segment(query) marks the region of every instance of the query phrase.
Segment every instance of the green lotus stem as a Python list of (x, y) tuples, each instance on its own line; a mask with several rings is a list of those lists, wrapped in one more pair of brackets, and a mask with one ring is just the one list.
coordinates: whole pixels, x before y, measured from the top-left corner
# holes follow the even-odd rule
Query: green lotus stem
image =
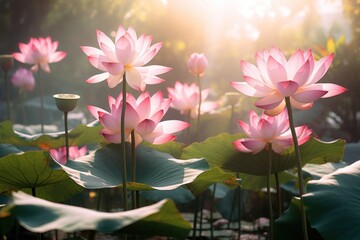
[(199, 196), (197, 196), (195, 197), (194, 210), (193, 226), (193, 234), (192, 239), (196, 239), (197, 223), (198, 210), (199, 200)]
[(36, 188), (34, 187), (31, 188), (32, 194), (33, 195), (31, 196), (36, 197)]
[(66, 159), (69, 159), (69, 150), (68, 135), (68, 121), (67, 123), (68, 116), (68, 112), (64, 112), (64, 120), (65, 132), (66, 152)]
[(215, 194), (217, 185), (215, 182), (211, 198), (211, 202), (210, 217), (210, 232), (211, 238), (209, 239), (214, 239), (214, 235), (213, 220), (214, 203), (215, 201)]
[(200, 236), (201, 238), (201, 234), (203, 229), (203, 211), (206, 198), (205, 200), (205, 194), (201, 194), (204, 196), (201, 198), (200, 211), (200, 224), (199, 228)]
[(304, 188), (302, 169), (301, 158), (299, 146), (297, 137), (295, 129), (293, 116), (291, 104), (290, 99), (290, 97), (285, 97), (286, 107), (288, 112), (290, 127), (294, 144), (295, 151), (297, 163), (297, 169), (299, 186), (300, 200), (300, 205), (301, 219), (302, 227), (303, 239), (306, 240), (308, 239), (307, 228), (307, 223), (303, 200)]
[(126, 154), (125, 135), (125, 121), (126, 101), (126, 83), (127, 85), (126, 78), (126, 72), (124, 72), (123, 77), (122, 92), (123, 96), (122, 101), (121, 130), (121, 142), (122, 162), (122, 173), (123, 193), (123, 197), (124, 211), (128, 210), (127, 209), (127, 177), (126, 158)]
[(277, 198), (278, 218), (281, 215), (282, 211), (282, 206), (281, 191), (280, 187), (279, 176), (277, 172), (273, 175), (275, 175), (276, 188)]
[[(96, 210), (99, 211), (100, 209), (101, 197), (102, 193), (102, 189), (99, 189), (98, 192), (98, 194), (96, 206)], [(88, 238), (88, 240), (94, 240), (95, 238), (96, 232), (97, 231), (94, 230), (90, 231)]]
[(40, 68), (38, 71), (39, 90), (40, 100), (40, 111), (41, 127), (41, 133), (44, 133), (44, 109), (43, 92), (43, 86), (42, 81), (40, 77)]
[[(239, 186), (236, 189), (236, 193), (238, 200), (239, 198), (238, 214), (238, 240), (240, 240), (241, 236), (241, 190)], [(238, 179), (239, 178), (239, 174), (237, 174)]]
[(4, 74), (5, 88), (6, 102), (7, 112), (8, 120), (11, 121), (10, 106), (9, 92), (8, 85), (8, 71), (6, 70), (5, 69)]
[[(135, 133), (134, 129), (131, 133), (131, 149), (132, 167), (132, 180), (135, 184), (136, 180), (136, 163), (135, 142)], [(133, 191), (135, 190), (131, 191), (132, 201), (132, 208), (134, 209), (138, 207), (137, 196), (140, 193), (137, 191)]]
[(197, 77), (199, 90), (199, 102), (198, 107), (197, 124), (197, 131), (196, 140), (199, 141), (200, 141), (200, 123), (201, 107), (202, 102), (201, 81), (199, 74)]
[(270, 187), (270, 181), (272, 170), (272, 151), (271, 142), (269, 145), (269, 153), (268, 164), (267, 183), (267, 195), (268, 199), (269, 217), (270, 221), (269, 234), (269, 239), (271, 240), (273, 239), (274, 229), (274, 220), (272, 207), (272, 203)]
[(231, 104), (231, 113), (229, 123), (229, 132), (232, 133), (233, 133), (233, 128), (234, 116), (235, 108), (235, 104)]
[[(36, 197), (36, 188), (34, 187), (31, 188), (32, 196), (35, 197)], [(42, 234), (41, 233), (37, 233), (36, 235), (36, 239), (39, 240), (43, 239), (42, 238)]]
[[(190, 128), (189, 126), (186, 130), (186, 135), (185, 139), (187, 142), (190, 138)], [(189, 110), (186, 115), (186, 120), (189, 124), (191, 120), (191, 110)], [(191, 142), (190, 140), (189, 143)]]

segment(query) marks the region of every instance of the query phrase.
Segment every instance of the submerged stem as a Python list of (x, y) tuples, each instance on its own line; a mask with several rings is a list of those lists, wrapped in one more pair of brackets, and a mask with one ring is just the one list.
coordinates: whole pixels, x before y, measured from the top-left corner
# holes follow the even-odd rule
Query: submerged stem
[(125, 121), (126, 101), (126, 73), (125, 71), (123, 75), (122, 92), (122, 101), (121, 122), (121, 143), (122, 163), (122, 171), (123, 197), (124, 212), (125, 211), (127, 210), (127, 176), (126, 159), (126, 155), (125, 134)]
[(306, 215), (303, 201), (304, 187), (302, 169), (301, 158), (299, 146), (297, 136), (296, 134), (294, 122), (290, 98), (285, 96), (286, 106), (288, 112), (290, 127), (294, 144), (295, 152), (297, 163), (298, 180), (299, 184), (300, 201), (300, 205), (301, 217), (302, 227), (303, 239), (306, 240), (308, 239), (307, 228)]

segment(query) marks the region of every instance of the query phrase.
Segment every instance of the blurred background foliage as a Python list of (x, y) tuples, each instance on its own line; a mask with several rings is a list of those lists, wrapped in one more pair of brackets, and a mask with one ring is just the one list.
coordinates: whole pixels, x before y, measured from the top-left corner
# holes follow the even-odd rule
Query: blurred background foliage
[[(0, 54), (8, 54), (18, 51), (18, 42), (27, 43), (31, 37), (49, 37), (60, 42), (58, 50), (66, 51), (68, 55), (62, 62), (51, 64), (52, 74), (41, 73), (47, 94), (51, 96), (56, 93), (69, 92), (82, 95), (78, 111), (83, 111), (88, 118), (86, 104), (107, 108), (107, 94), (116, 96), (121, 89), (108, 89), (105, 82), (91, 85), (84, 82), (88, 77), (100, 72), (91, 66), (80, 48), (81, 45), (97, 47), (96, 28), (112, 36), (120, 25), (133, 26), (139, 35), (143, 33), (153, 36), (153, 43), (164, 42), (164, 46), (151, 63), (172, 67), (172, 71), (163, 75), (165, 83), (158, 85), (148, 86), (147, 90), (153, 93), (158, 90), (166, 91), (166, 87), (172, 87), (176, 81), (191, 82), (197, 80), (187, 72), (186, 61), (192, 52), (204, 52), (209, 61), (209, 68), (203, 80), (203, 86), (212, 89), (211, 98), (225, 104), (224, 93), (235, 90), (229, 86), (229, 81), (243, 81), (239, 60), (254, 62), (254, 56), (256, 51), (275, 46), (279, 47), (290, 55), (298, 48), (312, 48), (319, 58), (335, 51), (335, 58), (331, 68), (322, 81), (337, 83), (348, 88), (348, 92), (337, 97), (316, 102), (312, 110), (302, 112), (297, 118), (299, 123), (306, 123), (322, 138), (332, 139), (342, 137), (349, 142), (356, 142), (360, 140), (359, 125), (360, 98), (356, 95), (360, 92), (359, 75), (360, 57), (358, 53), (360, 41), (360, 0), (309, 0), (299, 1), (277, 0), (255, 0), (251, 1), (221, 0), (104, 0), (100, 1), (88, 0), (0, 0)], [(235, 109), (237, 119), (245, 117), (254, 100), (247, 97), (241, 97)], [(220, 119), (225, 119), (229, 117), (225, 114), (222, 118), (208, 117), (212, 122), (203, 124), (209, 130)], [(26, 96), (26, 101), (30, 102), (37, 97), (37, 90)], [(11, 96), (14, 102), (19, 98), (17, 90), (12, 87)], [(170, 111), (169, 118), (181, 118), (176, 111)], [(3, 91), (0, 92), (2, 105), (5, 99)], [(16, 61), (13, 71), (22, 65)], [(48, 105), (55, 105), (49, 96)], [(229, 129), (225, 126), (217, 132)], [(0, 87), (4, 88), (2, 80)], [(5, 111), (3, 105), (0, 110)]]

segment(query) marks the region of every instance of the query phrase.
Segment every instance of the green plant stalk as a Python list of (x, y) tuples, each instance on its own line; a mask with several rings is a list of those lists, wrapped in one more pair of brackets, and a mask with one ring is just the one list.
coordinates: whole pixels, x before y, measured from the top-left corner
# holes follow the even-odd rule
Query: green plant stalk
[(281, 189), (280, 187), (279, 176), (277, 172), (275, 174), (274, 172), (276, 185), (277, 202), (278, 218), (281, 215), (282, 211), (282, 206)]
[[(100, 210), (101, 198), (102, 193), (102, 189), (99, 189), (98, 192), (98, 194), (96, 206), (96, 210), (98, 211)], [(94, 240), (95, 238), (96, 232), (97, 231), (94, 230), (90, 231), (89, 235), (88, 240)]]
[(300, 207), (301, 217), (302, 227), (303, 239), (306, 240), (308, 239), (307, 228), (307, 224), (306, 215), (304, 207), (303, 197), (304, 191), (304, 187), (302, 169), (301, 158), (299, 146), (297, 137), (295, 129), (293, 116), (291, 104), (290, 99), (290, 97), (285, 97), (286, 107), (288, 112), (290, 127), (294, 144), (295, 151), (297, 163), (297, 169), (299, 186), (300, 200)]
[[(240, 186), (237, 186), (236, 191), (237, 199), (239, 200), (238, 213), (238, 240), (240, 240), (241, 236), (241, 191)], [(237, 173), (237, 178), (239, 178), (239, 173)]]
[[(190, 142), (189, 140), (190, 138), (190, 128), (189, 126), (186, 130), (186, 134), (185, 138), (186, 144), (188, 140), (190, 145), (191, 140)], [(191, 109), (189, 109), (186, 115), (186, 120), (189, 124), (191, 120)]]
[(198, 213), (199, 200), (199, 196), (197, 196), (195, 197), (194, 206), (194, 210), (193, 227), (193, 234), (192, 239), (196, 239), (197, 229)]
[[(34, 187), (31, 188), (32, 196), (35, 197), (36, 197), (36, 188)], [(40, 233), (36, 233), (36, 238), (37, 240), (41, 240), (42, 238), (42, 234)]]
[[(132, 180), (135, 184), (136, 180), (136, 161), (135, 144), (135, 133), (134, 129), (131, 133), (131, 149), (132, 167)], [(132, 207), (133, 209), (138, 208), (137, 195), (140, 193), (137, 191), (133, 190), (132, 192), (131, 190), (132, 202)]]
[(66, 152), (66, 159), (69, 159), (69, 150), (68, 135), (68, 125), (67, 121), (68, 117), (66, 116), (68, 116), (68, 112), (64, 112), (64, 120), (65, 132)]
[(125, 121), (126, 101), (126, 83), (127, 85), (126, 78), (126, 73), (125, 71), (123, 75), (122, 92), (122, 107), (121, 114), (122, 112), (121, 119), (121, 143), (122, 163), (122, 171), (123, 197), (124, 211), (128, 210), (127, 209), (127, 177), (126, 158), (126, 154), (125, 135)]
[(44, 133), (44, 108), (43, 91), (43, 86), (42, 81), (40, 77), (40, 68), (38, 71), (39, 90), (40, 100), (40, 111), (41, 127), (41, 133)]
[(196, 140), (199, 141), (200, 141), (200, 121), (201, 111), (202, 97), (202, 93), (201, 80), (199, 74), (197, 77), (198, 82), (199, 94), (199, 102), (198, 106), (197, 123), (197, 131)]
[(268, 164), (267, 183), (267, 195), (268, 199), (269, 217), (270, 222), (269, 233), (269, 239), (271, 240), (273, 239), (274, 229), (274, 219), (273, 214), (272, 203), (270, 187), (270, 181), (272, 170), (272, 147), (270, 142), (269, 147), (269, 153)]
[(8, 85), (8, 71), (6, 71), (8, 70), (4, 71), (4, 75), (5, 87), (4, 85), (5, 89), (6, 101), (7, 112), (8, 120), (11, 121), (10, 106), (9, 92)]
[(200, 217), (199, 221), (200, 221), (199, 227), (200, 237), (203, 230), (203, 211), (206, 198), (204, 193), (200, 195), (200, 197), (202, 196), (200, 203)]
[(214, 232), (213, 221), (214, 223), (213, 215), (215, 200), (215, 194), (217, 185), (215, 182), (211, 198), (211, 204), (210, 208), (211, 206), (210, 213), (210, 234), (211, 238), (209, 239), (214, 239)]
[(231, 104), (231, 111), (229, 123), (229, 131), (232, 135), (233, 131), (233, 126), (234, 118), (235, 104)]

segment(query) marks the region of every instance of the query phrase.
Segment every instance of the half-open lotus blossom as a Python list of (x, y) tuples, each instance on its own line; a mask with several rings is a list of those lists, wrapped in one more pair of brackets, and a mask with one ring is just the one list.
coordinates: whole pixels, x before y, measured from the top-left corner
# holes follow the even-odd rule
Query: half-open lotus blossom
[[(62, 147), (58, 149), (50, 149), (50, 154), (53, 159), (59, 163), (63, 165), (64, 165), (67, 163), (66, 152), (66, 147)], [(82, 156), (86, 155), (87, 149), (86, 145), (81, 148), (80, 148), (77, 146), (70, 146), (69, 149), (69, 159), (74, 160)]]
[(100, 49), (83, 45), (81, 48), (88, 57), (89, 62), (96, 68), (104, 72), (93, 76), (86, 81), (89, 83), (97, 83), (106, 80), (110, 88), (113, 88), (122, 82), (124, 71), (126, 72), (126, 80), (130, 87), (138, 91), (144, 91), (147, 84), (157, 84), (163, 82), (164, 80), (156, 76), (168, 72), (171, 68), (157, 65), (143, 66), (153, 59), (163, 45), (162, 43), (157, 43), (151, 46), (152, 36), (147, 36), (143, 34), (138, 38), (135, 30), (130, 26), (127, 31), (123, 26), (120, 26), (117, 31), (114, 43), (106, 34), (97, 29), (97, 38)]
[[(289, 128), (289, 122), (287, 113), (286, 109), (276, 116), (271, 116), (264, 114), (258, 116), (254, 111), (250, 111), (250, 124), (242, 121), (238, 121), (239, 126), (243, 129), (244, 133), (249, 137), (236, 140), (233, 144), (237, 150), (244, 152), (248, 152), (257, 153), (266, 148), (271, 144), (272, 150), (277, 153), (282, 153), (286, 150), (293, 145), (293, 141), (291, 131)], [(300, 145), (304, 143), (309, 139), (312, 132), (307, 126), (302, 126), (294, 128), (295, 129), (299, 144)]]
[(305, 51), (299, 49), (287, 60), (280, 49), (274, 47), (269, 50), (260, 51), (256, 55), (256, 62), (257, 66), (244, 61), (240, 62), (244, 76), (245, 82), (231, 82), (232, 86), (242, 93), (249, 96), (261, 98), (254, 104), (260, 108), (265, 109), (265, 113), (271, 115), (278, 115), (285, 107), (285, 97), (289, 97), (292, 106), (298, 109), (308, 109), (312, 107), (314, 101), (320, 98), (325, 98), (334, 96), (343, 93), (346, 89), (338, 85), (330, 83), (318, 83), (328, 70), (334, 58), (334, 54), (331, 54), (316, 61), (310, 49)]
[[(174, 88), (167, 87), (168, 95), (172, 100), (170, 106), (171, 107), (180, 111), (181, 114), (188, 114), (190, 110), (190, 115), (192, 118), (196, 118), (198, 113), (199, 97), (199, 87), (194, 83), (190, 85), (176, 81)], [(210, 101), (205, 101), (209, 93), (209, 89), (204, 89), (206, 90), (202, 90), (202, 97), (201, 114), (203, 114), (212, 111), (220, 105), (218, 103)]]
[(46, 72), (51, 72), (49, 65), (51, 63), (59, 62), (66, 57), (66, 53), (63, 51), (56, 51), (58, 47), (58, 41), (52, 42), (51, 37), (47, 36), (49, 37), (44, 38), (40, 37), (41, 38), (31, 38), (28, 44), (23, 43), (19, 43), (19, 48), (20, 52), (13, 53), (12, 56), (18, 61), (24, 63), (33, 65), (31, 70), (35, 72), (38, 70), (38, 65)]
[(193, 53), (188, 60), (187, 64), (189, 72), (196, 76), (203, 76), (208, 65), (208, 61), (206, 57), (203, 53)]
[(33, 91), (35, 86), (35, 80), (32, 71), (28, 69), (20, 67), (13, 75), (11, 79), (11, 81), (14, 86), (19, 88), (20, 92), (22, 92)]
[[(152, 96), (147, 92), (142, 93), (137, 99), (132, 95), (128, 93), (126, 97), (125, 128), (125, 138), (127, 142), (130, 142), (130, 135), (133, 130), (135, 133), (135, 143), (136, 145), (142, 142), (142, 140), (155, 144), (162, 144), (173, 140), (176, 138), (173, 133), (177, 132), (189, 127), (189, 123), (177, 120), (169, 120), (160, 122), (167, 111), (172, 100), (163, 98), (163, 93), (159, 91)], [(116, 99), (110, 96), (108, 97), (110, 112), (94, 106), (88, 106), (89, 110), (95, 118), (97, 118), (104, 127), (101, 133), (107, 141), (114, 143), (121, 143), (121, 127), (122, 93), (121, 93)]]

